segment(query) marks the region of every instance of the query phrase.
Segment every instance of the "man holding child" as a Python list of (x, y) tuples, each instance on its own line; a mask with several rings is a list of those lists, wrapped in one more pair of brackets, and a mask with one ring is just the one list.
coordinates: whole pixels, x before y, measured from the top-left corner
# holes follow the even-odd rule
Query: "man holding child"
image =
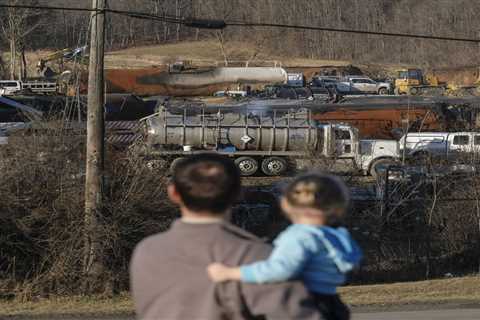
[(228, 223), (225, 218), (241, 192), (240, 176), (233, 162), (219, 154), (205, 153), (186, 158), (177, 165), (168, 189), (169, 199), (180, 207), (181, 218), (166, 232), (152, 236), (142, 241), (137, 247), (132, 258), (131, 271), (132, 291), (138, 317), (142, 319), (220, 319), (349, 319), (349, 311), (336, 294), (336, 287), (345, 281), (345, 274), (359, 263), (361, 252), (346, 230), (337, 226), (348, 204), (348, 192), (342, 182), (333, 177), (317, 174), (308, 174), (297, 178), (290, 185), (282, 198), (282, 209), (294, 223), (275, 240), (275, 249), (248, 233)]

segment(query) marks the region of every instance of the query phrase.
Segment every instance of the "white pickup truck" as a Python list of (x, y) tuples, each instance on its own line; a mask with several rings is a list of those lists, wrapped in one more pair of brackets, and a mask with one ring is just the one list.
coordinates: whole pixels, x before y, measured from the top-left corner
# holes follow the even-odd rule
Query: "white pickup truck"
[(373, 94), (386, 95), (392, 92), (392, 85), (387, 82), (377, 82), (367, 77), (363, 76), (346, 76), (343, 81), (340, 82), (343, 84), (349, 86), (349, 93)]
[(24, 91), (29, 91), (34, 93), (43, 94), (55, 94), (59, 92), (59, 87), (56, 82), (46, 81), (36, 81), (24, 82), (17, 80), (0, 80), (0, 95), (12, 95), (20, 93)]
[(399, 141), (400, 147), (400, 152), (413, 157), (429, 155), (430, 156), (452, 156), (457, 155), (460, 153), (476, 153), (480, 152), (480, 132), (455, 132), (451, 133), (443, 132), (422, 132), (418, 133), (409, 133), (404, 135)]

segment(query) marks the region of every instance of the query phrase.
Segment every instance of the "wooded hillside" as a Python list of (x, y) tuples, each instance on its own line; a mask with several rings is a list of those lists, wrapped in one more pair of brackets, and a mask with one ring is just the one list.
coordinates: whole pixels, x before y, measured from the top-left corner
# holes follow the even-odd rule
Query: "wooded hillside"
[[(239, 21), (280, 23), (390, 32), (396, 32), (458, 37), (480, 38), (480, 2), (468, 0), (268, 0), (112, 0), (108, 2), (111, 8), (140, 11), (163, 15), (208, 17)], [(379, 36), (343, 34), (318, 31), (298, 31), (282, 29), (231, 27), (222, 32), (198, 30), (161, 22), (128, 18), (122, 16), (110, 15), (107, 33), (107, 49), (116, 49), (139, 45), (211, 38), (227, 41), (231, 39), (252, 42), (262, 51), (290, 57), (296, 57), (367, 62), (388, 62), (438, 66), (479, 64), (480, 60), (480, 45), (473, 43), (450, 42), (429, 40), (417, 40)], [(59, 48), (80, 46), (85, 44), (89, 18), (87, 13), (55, 11), (50, 12), (30, 10), (28, 20), (17, 32), (29, 31), (19, 42), (20, 51), (44, 48)], [(11, 0), (2, 2), (82, 7), (90, 7), (91, 0)], [(1, 22), (4, 26), (0, 30), (3, 43), (3, 51), (7, 51), (11, 32), (7, 17), (13, 11), (3, 10)], [(21, 16), (26, 11), (18, 10), (13, 13)]]

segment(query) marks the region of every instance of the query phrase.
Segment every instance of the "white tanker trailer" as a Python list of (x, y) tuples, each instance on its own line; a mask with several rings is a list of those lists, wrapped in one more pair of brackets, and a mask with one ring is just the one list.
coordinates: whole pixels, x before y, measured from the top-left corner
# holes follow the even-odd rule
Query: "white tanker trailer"
[(272, 176), (282, 175), (304, 159), (330, 159), (330, 168), (341, 170), (375, 175), (377, 166), (396, 162), (400, 156), (397, 142), (392, 140), (359, 140), (357, 129), (347, 125), (337, 124), (324, 124), (312, 119), (311, 110), (262, 110), (245, 107), (233, 109), (226, 108), (215, 110), (204, 108), (174, 109), (162, 106), (158, 113), (143, 119), (145, 140), (145, 154), (148, 159), (155, 161), (168, 161), (174, 163), (176, 159), (199, 152), (213, 151), (233, 158), (243, 176), (255, 175), (260, 169), (265, 175)]

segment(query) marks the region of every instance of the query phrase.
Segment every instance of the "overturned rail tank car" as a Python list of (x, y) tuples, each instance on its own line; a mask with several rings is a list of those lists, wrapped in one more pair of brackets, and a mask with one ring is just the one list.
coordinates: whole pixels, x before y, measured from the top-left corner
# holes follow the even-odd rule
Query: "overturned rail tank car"
[(239, 86), (252, 86), (276, 83), (286, 83), (287, 79), (287, 73), (284, 69), (275, 67), (236, 67), (202, 68), (185, 70), (174, 72), (170, 71), (167, 66), (158, 68), (132, 69), (114, 69), (106, 70), (106, 89), (108, 93), (126, 93), (144, 96), (156, 96), (160, 95), (167, 96), (208, 96), (213, 94), (218, 91), (231, 90), (235, 89)]

